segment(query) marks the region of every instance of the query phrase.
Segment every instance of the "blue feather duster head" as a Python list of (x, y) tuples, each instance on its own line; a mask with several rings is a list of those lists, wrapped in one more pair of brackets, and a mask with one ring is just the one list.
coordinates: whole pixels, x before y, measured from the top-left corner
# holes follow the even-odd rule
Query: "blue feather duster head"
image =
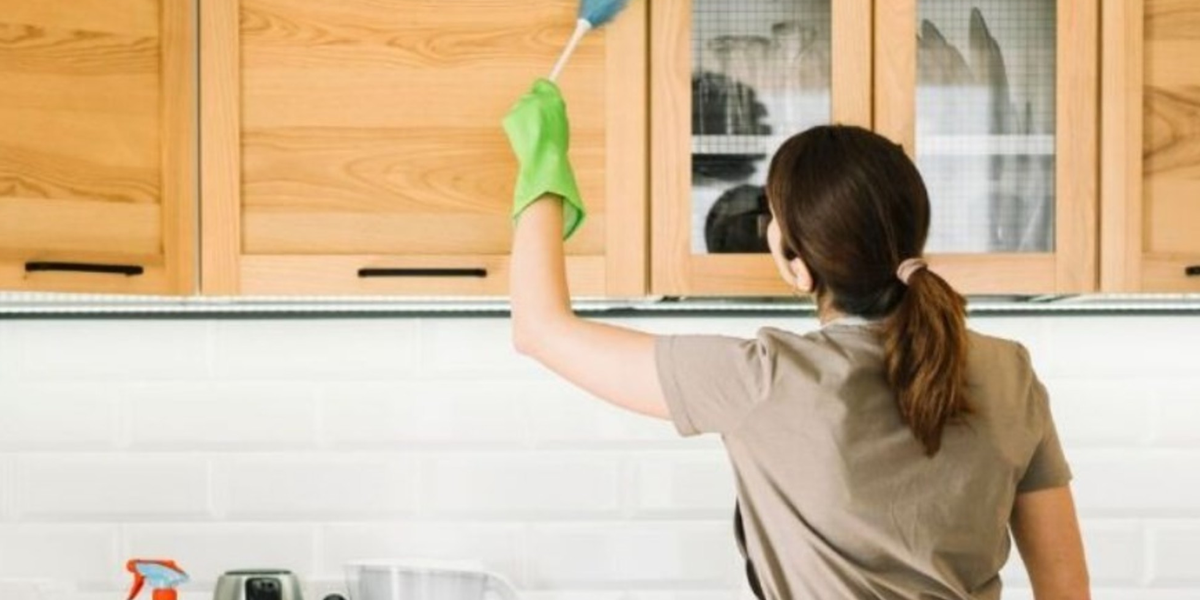
[(581, 0), (579, 18), (588, 22), (594, 28), (599, 28), (611, 21), (628, 5), (629, 0)]

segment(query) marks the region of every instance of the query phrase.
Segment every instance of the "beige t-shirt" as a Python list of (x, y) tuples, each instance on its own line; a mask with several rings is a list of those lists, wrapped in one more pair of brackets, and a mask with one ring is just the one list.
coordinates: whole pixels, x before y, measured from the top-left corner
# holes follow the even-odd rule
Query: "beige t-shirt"
[(946, 426), (941, 451), (931, 459), (902, 420), (885, 377), (881, 344), (870, 323), (850, 318), (804, 335), (764, 327), (752, 341), (718, 336), (666, 336), (656, 343), (657, 368), (673, 420), (681, 434), (721, 433), (735, 471), (749, 554), (767, 599), (996, 599), (1002, 590), (999, 573), (1010, 552), (1009, 522), (1016, 494), (1068, 484), (1071, 476), (1053, 424), (1045, 389), (1034, 374), (1027, 351), (1020, 344), (971, 332), (968, 369), (969, 397), (974, 412), (962, 424)]

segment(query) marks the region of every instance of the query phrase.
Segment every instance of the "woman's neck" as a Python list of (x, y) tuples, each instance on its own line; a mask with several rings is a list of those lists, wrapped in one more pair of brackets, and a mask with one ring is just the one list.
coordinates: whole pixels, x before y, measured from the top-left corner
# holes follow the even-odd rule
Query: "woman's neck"
[(825, 325), (833, 321), (846, 315), (833, 307), (833, 304), (827, 296), (818, 295), (816, 299), (817, 309), (817, 315), (821, 325)]

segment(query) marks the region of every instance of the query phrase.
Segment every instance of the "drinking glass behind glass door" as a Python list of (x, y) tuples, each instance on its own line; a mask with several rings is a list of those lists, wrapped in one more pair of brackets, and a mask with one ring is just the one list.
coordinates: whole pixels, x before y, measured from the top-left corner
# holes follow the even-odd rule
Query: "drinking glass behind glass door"
[(763, 190), (770, 158), (786, 138), (811, 126), (831, 122), (831, 0), (694, 0), (692, 20), (692, 253), (766, 253), (765, 229), (770, 219)]

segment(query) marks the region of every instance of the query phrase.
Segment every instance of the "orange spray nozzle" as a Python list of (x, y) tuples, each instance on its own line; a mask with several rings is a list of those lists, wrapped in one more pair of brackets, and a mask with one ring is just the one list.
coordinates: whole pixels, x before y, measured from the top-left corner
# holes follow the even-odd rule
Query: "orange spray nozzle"
[(152, 600), (176, 600), (175, 587), (187, 581), (189, 576), (172, 560), (149, 559), (134, 559), (127, 562), (126, 569), (135, 577), (127, 600), (132, 600), (137, 596), (148, 580), (153, 591)]

